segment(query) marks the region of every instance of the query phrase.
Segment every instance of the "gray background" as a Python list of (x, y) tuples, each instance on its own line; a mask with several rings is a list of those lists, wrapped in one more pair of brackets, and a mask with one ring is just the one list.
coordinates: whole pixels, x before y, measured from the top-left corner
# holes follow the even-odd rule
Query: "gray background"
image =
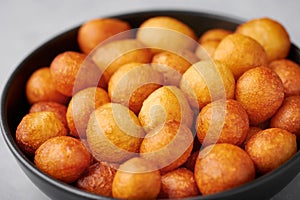
[[(30, 0), (26, 1), (8, 0), (0, 0), (0, 82), (1, 92), (9, 76), (19, 63), (32, 51), (37, 47), (54, 36), (82, 23), (87, 20), (94, 18), (135, 11), (167, 9), (179, 9), (197, 11), (203, 11), (229, 15), (238, 17), (245, 20), (260, 17), (267, 16), (275, 19), (281, 22), (287, 29), (293, 42), (300, 47), (300, 0), (246, 0), (242, 1), (234, 0), (130, 0), (83, 0), (65, 1), (59, 0), (46, 1)], [(11, 199), (39, 200), (48, 199), (26, 176), (20, 169), (5, 143), (1, 134), (0, 139), (0, 199), (6, 200)], [(300, 174), (291, 183), (271, 200), (287, 199), (292, 200), (300, 199)]]

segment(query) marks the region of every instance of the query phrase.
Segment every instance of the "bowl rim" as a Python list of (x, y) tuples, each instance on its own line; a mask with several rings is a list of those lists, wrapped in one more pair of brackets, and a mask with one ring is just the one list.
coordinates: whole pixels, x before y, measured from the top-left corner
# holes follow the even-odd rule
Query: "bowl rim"
[[(65, 191), (82, 197), (94, 199), (114, 199), (111, 197), (107, 197), (88, 192), (71, 185), (62, 182), (53, 178), (36, 168), (32, 161), (27, 158), (17, 145), (13, 136), (14, 134), (9, 130), (7, 120), (7, 111), (6, 102), (10, 88), (15, 78), (22, 68), (23, 65), (37, 52), (49, 45), (53, 41), (64, 35), (68, 35), (69, 33), (77, 30), (81, 24), (62, 32), (51, 38), (46, 41), (29, 53), (13, 70), (6, 82), (2, 91), (0, 112), (1, 110), (1, 121), (0, 125), (2, 134), (6, 143), (14, 157), (24, 166), (32, 173), (43, 179), (45, 181), (56, 187)], [(199, 195), (194, 197), (184, 198), (182, 199), (188, 199), (197, 200), (195, 199), (210, 200), (221, 197), (223, 198), (233, 196), (238, 194), (260, 186), (270, 181), (275, 177), (290, 170), (297, 160), (300, 162), (300, 151), (299, 149), (295, 155), (283, 164), (274, 170), (264, 175), (259, 177), (252, 181), (232, 189), (217, 193), (203, 196)], [(189, 15), (194, 15), (226, 21), (233, 23), (239, 24), (245, 21), (244, 19), (223, 13), (206, 10), (164, 9), (156, 9), (154, 10), (144, 10), (131, 12), (127, 12), (119, 14), (111, 14), (107, 16), (100, 16), (101, 18), (108, 17), (122, 18), (127, 17), (146, 14), (157, 15), (182, 14)], [(294, 48), (300, 56), (300, 49), (292, 43), (291, 48)], [(300, 172), (300, 168), (299, 171), (292, 173), (296, 174)]]

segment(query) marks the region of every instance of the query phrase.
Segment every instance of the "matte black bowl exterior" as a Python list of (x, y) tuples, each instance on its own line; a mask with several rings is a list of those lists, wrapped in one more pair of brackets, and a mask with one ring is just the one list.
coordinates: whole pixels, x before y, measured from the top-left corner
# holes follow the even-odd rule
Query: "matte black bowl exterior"
[[(15, 133), (17, 125), (28, 111), (29, 105), (26, 100), (25, 91), (25, 85), (27, 80), (34, 70), (40, 67), (48, 66), (56, 55), (62, 52), (69, 50), (78, 51), (77, 38), (78, 27), (77, 27), (54, 38), (43, 45), (32, 53), (18, 66), (9, 79), (3, 91), (1, 102), (1, 126), (3, 135), (8, 146), (22, 169), (33, 182), (39, 188), (52, 199), (111, 199), (103, 197), (80, 190), (70, 185), (58, 181), (48, 176), (37, 169), (33, 163), (31, 158), (26, 157), (19, 148), (15, 141)], [(213, 195), (193, 197), (189, 199), (213, 200), (211, 199), (234, 200), (239, 200), (268, 199), (277, 193), (293, 179), (297, 175), (300, 170), (300, 152), (298, 151), (296, 155), (283, 165), (277, 169), (249, 183), (234, 189)], [(147, 18), (160, 15), (171, 16), (179, 19), (191, 26), (196, 32), (198, 36), (206, 30), (212, 28), (223, 28), (233, 30), (242, 21), (218, 15), (197, 12), (165, 10), (166, 11), (148, 11), (112, 16), (128, 21), (133, 27), (137, 27)], [(288, 57), (300, 64), (300, 52), (298, 48), (293, 45)]]

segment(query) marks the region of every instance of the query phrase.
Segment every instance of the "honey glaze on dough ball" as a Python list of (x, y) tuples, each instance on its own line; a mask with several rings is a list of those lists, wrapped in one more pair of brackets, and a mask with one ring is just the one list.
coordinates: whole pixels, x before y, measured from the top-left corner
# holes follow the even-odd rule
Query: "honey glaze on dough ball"
[(281, 165), (289, 159), (296, 153), (297, 149), (296, 136), (293, 134), (283, 129), (277, 128), (270, 128), (259, 132), (251, 137), (247, 143), (245, 148), (247, 152), (253, 161), (258, 171), (262, 174), (269, 172), (275, 169)]
[(289, 36), (287, 31), (284, 26), (277, 21), (273, 19), (267, 18), (260, 18), (256, 19), (253, 19), (245, 23), (240, 25), (236, 30), (237, 33), (243, 34), (253, 38), (261, 44), (265, 49), (268, 56), (268, 61), (270, 62), (274, 60), (281, 59), (287, 57), (290, 49), (291, 44)]
[(76, 186), (81, 189), (97, 194), (109, 197), (113, 196), (112, 195), (112, 183), (118, 167), (117, 165), (111, 164), (104, 162), (96, 162), (96, 163), (88, 167), (87, 169), (76, 182)]
[(268, 65), (268, 60), (267, 55), (263, 47), (255, 40), (250, 37), (240, 34), (234, 33), (236, 34), (231, 34), (227, 36), (220, 42), (218, 46), (214, 52), (214, 59), (221, 61), (231, 70), (236, 80), (246, 71), (252, 68), (262, 65)]
[(162, 16), (158, 16), (156, 17), (152, 17), (144, 21), (140, 26), (137, 32), (137, 39), (141, 42), (146, 46), (154, 50), (154, 52), (158, 52), (167, 50), (176, 52), (182, 50), (189, 50), (193, 51), (197, 43), (196, 35), (192, 28), (183, 22), (176, 19), (172, 17)]
[(113, 74), (122, 66), (126, 64), (134, 62), (139, 63), (151, 63), (152, 55), (151, 51), (138, 41), (135, 39), (124, 39), (122, 40), (114, 40), (99, 46), (91, 56), (92, 61), (98, 66), (99, 70), (103, 73), (102, 75), (107, 83)]
[[(225, 101), (223, 100), (215, 101), (205, 106), (201, 111), (198, 116), (196, 123), (197, 136), (199, 140), (203, 145), (207, 145), (217, 143), (230, 143), (236, 145), (241, 145), (244, 141), (247, 135), (249, 128), (249, 121), (248, 116), (246, 112), (240, 103), (235, 100), (231, 99)], [(213, 124), (219, 120), (222, 125), (219, 130), (215, 128), (219, 125)], [(221, 115), (223, 115), (223, 119), (219, 119)]]
[(288, 59), (282, 59), (280, 60), (276, 60), (270, 63), (269, 66), (272, 70), (276, 72), (277, 75), (279, 76), (283, 83), (284, 87), (285, 96), (300, 95), (300, 66), (296, 63)]
[(283, 85), (280, 79), (276, 73), (269, 68), (261, 66), (249, 70), (242, 75), (238, 80), (236, 86), (236, 92), (235, 94), (236, 100), (240, 102), (248, 114), (251, 125), (257, 125), (265, 121), (274, 115), (278, 109), (281, 105), (284, 99), (284, 90)]
[(200, 109), (212, 101), (223, 99), (230, 99), (234, 97), (235, 84), (235, 80), (232, 73), (222, 62), (216, 61), (211, 61), (207, 60), (205, 61), (200, 61), (194, 64), (184, 73), (180, 83), (180, 88), (186, 95), (192, 107)]
[(293, 133), (298, 137), (300, 136), (300, 96), (292, 96), (288, 97), (284, 100), (282, 105), (276, 113), (272, 118), (270, 123), (270, 127), (279, 128), (281, 128)]
[(69, 136), (58, 136), (48, 140), (39, 147), (35, 153), (34, 162), (38, 169), (39, 169), (52, 177), (57, 179), (66, 183), (71, 183), (77, 180), (89, 165), (91, 160), (89, 151), (86, 148), (81, 142), (80, 140), (73, 138)]
[(212, 194), (228, 190), (242, 185), (255, 179), (255, 168), (253, 162), (245, 151), (237, 146), (231, 144), (223, 143), (221, 144), (216, 144), (208, 146), (201, 150), (198, 158), (196, 162), (194, 173), (196, 182), (201, 193), (204, 195)]
[(165, 123), (169, 121), (175, 121), (184, 124), (190, 128), (193, 122), (193, 113), (186, 98), (181, 90), (174, 86), (163, 86), (151, 93), (148, 97), (144, 102), (140, 111), (138, 117), (145, 131), (148, 132), (152, 130), (158, 126), (162, 126)]
[(178, 53), (172, 52), (164, 51), (154, 55), (152, 59), (152, 65), (154, 69), (163, 74), (164, 78), (164, 83), (168, 85), (173, 85), (178, 86), (183, 73), (188, 69), (191, 65), (199, 60), (195, 54), (189, 51), (186, 51)]
[(140, 147), (142, 141), (144, 136), (144, 132), (136, 115), (126, 107), (120, 104), (114, 103), (107, 103), (94, 110), (90, 116), (86, 132), (87, 140), (90, 149), (94, 157), (99, 161), (103, 161), (115, 163), (121, 163), (130, 158), (134, 157), (138, 154)]
[(173, 170), (177, 168), (186, 162), (191, 153), (193, 146), (193, 135), (189, 128), (184, 125), (174, 121), (169, 121), (162, 126), (158, 126), (158, 127), (147, 134), (142, 143), (140, 149), (140, 156), (156, 164), (162, 174)]
[(53, 112), (41, 111), (42, 112), (37, 112), (26, 114), (22, 119), (17, 128), (16, 133), (16, 140), (20, 148), (30, 156), (34, 155), (35, 152), (40, 146), (42, 144), (49, 139), (58, 136), (62, 136), (67, 135), (67, 131), (62, 123)]
[(86, 130), (90, 115), (94, 110), (103, 105), (110, 102), (110, 101), (109, 97), (107, 93), (104, 89), (97, 87), (89, 87), (78, 92), (72, 97), (68, 106), (66, 116), (68, 124), (70, 131), (70, 135), (77, 137), (84, 138), (86, 138)]
[[(87, 54), (91, 52), (97, 45), (109, 38), (117, 34), (121, 33), (125, 31), (130, 30), (130, 24), (122, 20), (113, 18), (101, 18), (99, 19), (93, 19), (88, 21), (81, 26), (78, 31), (78, 38), (77, 38), (79, 46), (82, 51), (83, 52)], [(123, 34), (122, 34), (120, 39), (124, 38), (128, 38), (132, 35), (127, 32)]]
[(75, 84), (76, 78), (81, 66), (84, 61), (86, 56), (84, 54), (76, 52), (70, 51), (66, 51), (56, 56), (51, 63), (50, 68), (51, 75), (52, 77), (57, 90), (63, 94), (70, 97), (73, 93), (73, 89)]
[(166, 198), (175, 199), (189, 197), (198, 196), (199, 192), (197, 185), (195, 181), (193, 172), (185, 168), (179, 168), (175, 170), (174, 170), (163, 175), (162, 174), (161, 181), (161, 190), (159, 196), (161, 198)]
[(109, 82), (108, 87), (108, 93), (113, 103), (119, 103), (127, 107), (135, 113), (138, 114), (140, 110), (145, 99), (155, 90), (160, 87), (163, 83), (163, 76), (158, 72), (154, 70), (152, 66), (148, 64), (136, 63), (130, 63), (122, 66), (114, 73)]
[(29, 113), (45, 111), (49, 111), (54, 113), (58, 119), (62, 122), (66, 129), (67, 130), (69, 129), (68, 126), (66, 118), (67, 107), (64, 105), (56, 102), (50, 101), (43, 101), (35, 103), (30, 107)]
[(29, 103), (32, 104), (36, 102), (43, 101), (54, 101), (62, 104), (66, 104), (68, 102), (69, 98), (61, 93), (57, 90), (51, 75), (49, 67), (43, 67), (39, 69), (38, 69), (31, 75), (26, 83), (26, 96)]
[(113, 181), (112, 192), (114, 198), (123, 199), (156, 199), (160, 191), (161, 185), (161, 176), (159, 170), (152, 170), (155, 168), (152, 163), (142, 158), (136, 157), (127, 161), (120, 165), (119, 169), (117, 171)]

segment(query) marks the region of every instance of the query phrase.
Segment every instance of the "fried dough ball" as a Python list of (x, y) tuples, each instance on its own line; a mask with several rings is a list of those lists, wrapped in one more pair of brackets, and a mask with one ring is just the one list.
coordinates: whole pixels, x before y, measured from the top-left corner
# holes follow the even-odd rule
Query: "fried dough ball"
[(173, 85), (178, 86), (183, 73), (188, 69), (191, 65), (199, 60), (196, 55), (189, 51), (187, 51), (180, 53), (176, 53), (167, 51), (163, 51), (154, 55), (152, 59), (152, 65), (154, 69), (163, 74), (164, 78), (164, 83), (168, 85)]
[[(194, 170), (196, 161), (199, 155), (199, 150), (198, 150), (196, 151), (195, 151), (192, 153), (184, 164), (183, 167), (184, 167), (193, 172)], [(195, 148), (195, 145), (194, 146)]]
[(156, 167), (152, 163), (144, 159), (136, 157), (127, 161), (120, 165), (119, 169), (117, 171), (113, 181), (112, 192), (114, 198), (123, 199), (155, 199), (158, 195), (160, 191), (161, 185), (161, 176), (159, 170), (152, 170)]
[(185, 168), (179, 168), (177, 169), (172, 171), (165, 174), (161, 176), (161, 190), (159, 196), (161, 198), (167, 198), (174, 199), (190, 197), (196, 196), (200, 193), (199, 192), (197, 185), (195, 181), (193, 172)]
[(49, 67), (43, 67), (39, 69), (38, 69), (31, 75), (26, 83), (26, 96), (29, 103), (32, 104), (41, 101), (54, 101), (62, 104), (66, 104), (68, 102), (69, 98), (61, 93), (57, 90), (51, 75)]
[(158, 16), (156, 17), (152, 17), (144, 21), (140, 26), (138, 30), (136, 35), (137, 39), (145, 45), (150, 48), (155, 52), (166, 51), (172, 51), (177, 52), (183, 50), (189, 50), (193, 51), (197, 43), (196, 40), (196, 34), (188, 25), (181, 21), (172, 17), (164, 16)]
[(70, 97), (73, 93), (73, 90), (77, 76), (78, 71), (79, 72), (80, 68), (86, 57), (84, 54), (76, 52), (70, 51), (66, 51), (56, 56), (51, 63), (50, 68), (51, 76), (55, 85), (57, 90), (63, 94)]
[(103, 73), (93, 61), (91, 57), (92, 56), (87, 56), (84, 61), (81, 65), (79, 70), (77, 73), (77, 74), (73, 89), (73, 94), (77, 93), (79, 91), (89, 87), (100, 87), (106, 90), (107, 88), (107, 84), (108, 84), (104, 76), (103, 77)]
[(139, 151), (140, 145), (142, 141), (144, 136), (144, 132), (136, 115), (126, 107), (120, 104), (114, 103), (107, 103), (94, 110), (90, 116), (86, 132), (87, 140), (91, 151), (94, 157), (99, 161), (104, 161), (112, 163), (121, 163), (130, 158), (136, 156)]
[(91, 57), (93, 61), (98, 67), (102, 73), (107, 83), (117, 69), (123, 65), (133, 62), (142, 63), (150, 63), (152, 58), (152, 52), (148, 49), (138, 41), (134, 39), (126, 39), (122, 40), (111, 41), (103, 45), (99, 46), (92, 55)]
[(279, 76), (283, 83), (284, 88), (285, 96), (300, 95), (300, 66), (296, 63), (288, 59), (282, 59), (280, 60), (276, 60), (270, 63), (269, 66), (273, 71), (275, 71), (278, 76)]
[(113, 103), (119, 103), (126, 106), (136, 114), (138, 114), (140, 110), (145, 99), (155, 90), (160, 87), (163, 83), (163, 76), (159, 72), (155, 71), (152, 66), (148, 64), (136, 63), (129, 63), (122, 66), (114, 73), (109, 82), (108, 87), (108, 93)]
[(187, 100), (181, 90), (174, 86), (163, 86), (156, 90), (148, 96), (145, 100), (139, 113), (138, 117), (145, 131), (148, 132), (157, 127), (158, 126), (162, 125), (166, 122), (173, 120), (180, 123), (184, 124), (190, 128), (193, 122), (193, 112), (190, 107)]
[(66, 116), (68, 124), (68, 126), (70, 130), (70, 135), (77, 137), (84, 138), (86, 138), (86, 130), (90, 115), (94, 110), (103, 105), (110, 102), (110, 101), (109, 97), (107, 93), (104, 89), (97, 87), (89, 87), (78, 92), (72, 97), (68, 106)]
[(245, 148), (247, 152), (253, 161), (258, 171), (262, 174), (267, 173), (275, 169), (292, 157), (296, 153), (297, 149), (296, 136), (293, 134), (283, 129), (277, 128), (270, 128), (259, 132), (251, 137), (247, 143)]
[(194, 64), (184, 73), (180, 83), (180, 88), (186, 95), (192, 107), (200, 109), (212, 101), (220, 99), (230, 99), (234, 97), (235, 81), (232, 73), (222, 62), (216, 61), (210, 61), (200, 61)]
[(207, 105), (202, 109), (197, 118), (196, 122), (196, 126), (197, 136), (199, 140), (203, 145), (207, 145), (217, 143), (230, 143), (235, 145), (239, 145), (243, 144), (248, 132), (249, 128), (249, 121), (248, 116), (242, 105), (236, 100), (231, 99), (226, 101), (222, 100), (215, 101)]
[(268, 61), (267, 54), (262, 46), (255, 40), (250, 37), (240, 34), (234, 33), (236, 34), (231, 34), (225, 37), (219, 44), (214, 53), (214, 59), (221, 61), (229, 67), (233, 74), (237, 80), (243, 73), (252, 68), (262, 65), (267, 65)]
[(116, 165), (103, 162), (98, 162), (94, 164), (88, 167), (88, 168), (81, 176), (76, 182), (76, 186), (81, 189), (97, 194), (109, 197), (113, 196), (112, 195), (112, 186), (113, 180), (117, 170), (118, 166)]
[(284, 100), (282, 105), (276, 113), (272, 118), (270, 123), (270, 127), (277, 128), (281, 128), (295, 134), (299, 137), (300, 135), (300, 96), (292, 96), (288, 97)]
[(267, 18), (259, 18), (257, 19), (253, 19), (247, 22), (240, 25), (236, 30), (237, 33), (243, 34), (253, 38), (261, 44), (264, 48), (268, 56), (269, 63), (274, 60), (285, 58), (288, 54), (290, 49), (291, 44), (289, 36), (287, 31), (282, 24), (277, 21), (273, 19)]
[(244, 147), (246, 144), (252, 136), (259, 132), (263, 130), (264, 129), (262, 129), (259, 127), (254, 126), (250, 126), (249, 129), (248, 134), (247, 132), (247, 136), (244, 142)]
[(218, 28), (213, 28), (215, 29), (210, 29), (206, 31), (201, 35), (199, 39), (199, 43), (202, 44), (208, 41), (220, 41), (224, 38), (230, 34), (232, 34), (232, 31), (224, 29)]
[(121, 36), (122, 37), (118, 39), (128, 38), (132, 36), (131, 35), (129, 31), (131, 27), (130, 24), (122, 20), (113, 18), (100, 18), (96, 19), (93, 19), (88, 21), (81, 26), (78, 31), (78, 35), (77, 38), (79, 46), (82, 52), (86, 53), (87, 54), (91, 52), (97, 45), (109, 38), (115, 35), (123, 32), (128, 31), (128, 32), (122, 34), (117, 36)]
[(159, 126), (147, 134), (142, 143), (140, 149), (140, 156), (150, 161), (156, 165), (160, 169), (161, 173), (165, 173), (173, 170), (177, 168), (186, 162), (191, 153), (193, 146), (193, 135), (189, 128), (184, 125), (174, 121), (168, 121), (163, 126)]
[(81, 142), (80, 140), (73, 138), (69, 136), (59, 136), (50, 139), (43, 143), (37, 150), (35, 154), (34, 162), (38, 169), (44, 172), (50, 176), (66, 183), (71, 183), (77, 180), (84, 171), (90, 164), (90, 153)]
[(236, 86), (236, 92), (235, 94), (236, 100), (240, 102), (248, 114), (251, 125), (257, 125), (265, 121), (274, 115), (278, 109), (281, 105), (284, 99), (284, 90), (283, 85), (280, 79), (276, 73), (270, 69), (266, 67), (261, 66), (249, 70), (242, 75), (238, 80)]
[(214, 53), (221, 40), (225, 37), (230, 34), (232, 34), (231, 30), (230, 32), (229, 30), (216, 28), (217, 29), (210, 29), (204, 32), (200, 37), (198, 41), (200, 45), (199, 44), (196, 50), (196, 55), (202, 60), (208, 60), (212, 58), (213, 58)]
[(39, 112), (44, 111), (49, 111), (54, 113), (58, 119), (62, 122), (66, 129), (67, 130), (69, 129), (68, 126), (66, 118), (67, 107), (65, 105), (52, 101), (40, 101), (42, 102), (37, 102), (33, 104), (32, 105), (30, 108), (29, 113)]
[(200, 59), (201, 60), (209, 60), (213, 58), (214, 54), (215, 51), (220, 42), (221, 41), (213, 40), (208, 40), (199, 45), (196, 50), (195, 53)]
[(208, 146), (201, 150), (198, 158), (196, 162), (194, 173), (196, 182), (201, 193), (204, 195), (212, 194), (228, 190), (242, 185), (255, 179), (255, 168), (253, 163), (248, 154), (242, 149), (235, 145), (224, 143), (221, 144), (216, 144)]
[(25, 115), (17, 127), (16, 134), (16, 141), (20, 148), (28, 155), (33, 156), (35, 152), (40, 146), (42, 144), (49, 139), (58, 136), (62, 136), (67, 135), (67, 131), (62, 123), (56, 116), (53, 112), (42, 111), (40, 112), (30, 113)]

